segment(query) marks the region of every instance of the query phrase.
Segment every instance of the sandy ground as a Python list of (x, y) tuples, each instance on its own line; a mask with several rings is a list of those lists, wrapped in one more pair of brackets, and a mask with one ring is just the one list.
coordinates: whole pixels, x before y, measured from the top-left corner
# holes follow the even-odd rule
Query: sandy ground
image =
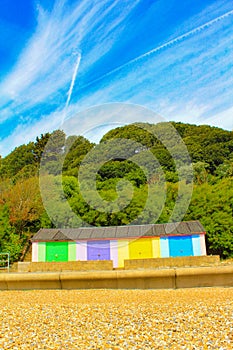
[(150, 349), (233, 349), (233, 288), (200, 288), (198, 289), (161, 290), (82, 290), (4, 291), (0, 291), (0, 349), (85, 349), (139, 349), (143, 350)]

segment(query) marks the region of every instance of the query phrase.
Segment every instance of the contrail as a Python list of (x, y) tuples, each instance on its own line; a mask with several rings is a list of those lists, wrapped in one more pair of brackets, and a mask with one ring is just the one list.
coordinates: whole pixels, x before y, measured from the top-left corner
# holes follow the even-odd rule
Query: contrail
[(85, 88), (105, 78), (114, 73), (118, 72), (122, 69), (142, 59), (160, 51), (163, 49), (173, 45), (174, 44), (178, 43), (191, 36), (212, 26), (216, 23), (222, 20), (231, 15), (233, 15), (233, 10), (229, 11), (224, 14), (193, 29), (163, 44), (143, 54), (127, 62), (107, 73), (85, 85), (85, 86), (82, 87)]
[(66, 100), (65, 110), (67, 109), (70, 101), (76, 78), (77, 74), (81, 59), (81, 55), (79, 52), (78, 55), (74, 70), (70, 86), (68, 93), (67, 102)]

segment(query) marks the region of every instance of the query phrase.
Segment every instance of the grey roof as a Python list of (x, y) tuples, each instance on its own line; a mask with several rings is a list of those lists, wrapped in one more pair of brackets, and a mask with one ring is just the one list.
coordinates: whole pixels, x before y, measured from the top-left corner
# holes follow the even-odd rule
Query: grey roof
[(192, 235), (196, 234), (205, 233), (205, 229), (204, 228), (199, 221), (189, 221), (187, 222), (170, 223), (162, 224), (136, 225), (121, 226), (103, 227), (84, 227), (68, 229), (41, 229), (35, 234), (31, 240), (33, 242), (58, 241), (88, 240), (103, 239), (123, 239), (132, 237), (156, 237), (174, 235)]

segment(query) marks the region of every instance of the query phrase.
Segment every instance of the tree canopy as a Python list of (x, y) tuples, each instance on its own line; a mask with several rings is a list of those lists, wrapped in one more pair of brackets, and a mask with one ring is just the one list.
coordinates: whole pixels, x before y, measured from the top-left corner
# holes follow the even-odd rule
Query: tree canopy
[[(18, 260), (31, 235), (41, 227), (72, 227), (89, 225), (100, 226), (126, 225), (132, 223), (161, 223), (176, 219), (184, 212), (183, 220), (200, 220), (207, 232), (207, 248), (209, 254), (219, 254), (222, 258), (233, 257), (233, 132), (206, 125), (199, 126), (173, 122), (156, 124), (137, 123), (113, 129), (105, 134), (97, 146), (82, 136), (76, 135), (66, 136), (62, 130), (58, 130), (38, 136), (35, 141), (15, 148), (10, 154), (0, 160), (0, 251), (10, 251), (13, 260)], [(187, 190), (192, 192), (190, 203), (185, 207), (188, 201)]]

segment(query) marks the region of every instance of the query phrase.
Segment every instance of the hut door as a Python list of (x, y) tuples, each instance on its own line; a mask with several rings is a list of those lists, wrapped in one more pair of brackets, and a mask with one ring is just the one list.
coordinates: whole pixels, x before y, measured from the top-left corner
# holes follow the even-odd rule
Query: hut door
[(173, 237), (169, 237), (169, 254), (171, 257), (186, 256), (191, 256), (193, 255), (192, 240), (191, 236), (175, 236)]
[(47, 242), (46, 245), (46, 261), (49, 262), (53, 262), (58, 261), (62, 262), (64, 261), (68, 261), (68, 242)]
[(90, 260), (110, 260), (110, 241), (105, 240), (103, 241), (91, 241), (87, 242), (87, 259)]
[(129, 255), (130, 259), (142, 259), (151, 258), (153, 257), (152, 248), (152, 243), (151, 239), (145, 238), (141, 238), (134, 240), (129, 243)]

